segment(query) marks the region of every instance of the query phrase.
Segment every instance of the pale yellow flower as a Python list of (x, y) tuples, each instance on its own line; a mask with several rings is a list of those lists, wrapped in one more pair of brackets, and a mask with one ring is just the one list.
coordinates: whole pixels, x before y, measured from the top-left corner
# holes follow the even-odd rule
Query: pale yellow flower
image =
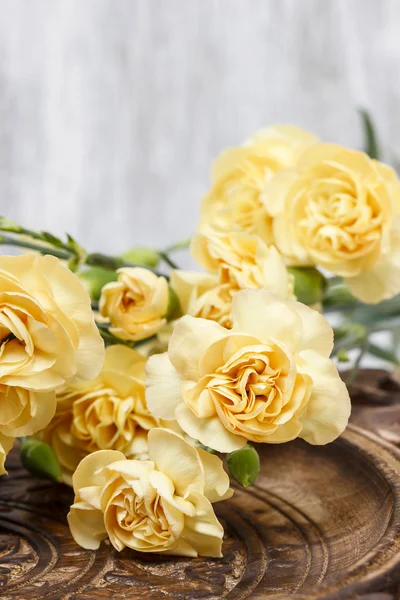
[(176, 419), (183, 431), (203, 444), (221, 452), (229, 452), (244, 446), (247, 441), (274, 443), (284, 442), (300, 437), (313, 444), (324, 444), (333, 440), (345, 429), (350, 413), (350, 402), (348, 392), (329, 356), (333, 346), (333, 331), (323, 316), (304, 305), (293, 301), (284, 302), (265, 290), (244, 290), (235, 294), (232, 304), (233, 330), (227, 330), (212, 321), (185, 316), (177, 323), (169, 345), (168, 353), (151, 357), (147, 364), (147, 404), (153, 415), (159, 418)]
[(219, 283), (230, 283), (239, 289), (254, 288), (264, 288), (275, 293), (285, 299), (293, 296), (293, 277), (288, 274), (283, 260), (274, 246), (269, 246), (257, 236), (240, 233), (233, 233), (219, 234), (207, 229), (207, 231), (194, 236), (191, 246), (192, 255), (197, 263), (211, 273), (218, 275)]
[(29, 435), (46, 426), (54, 414), (56, 406), (55, 389), (75, 377), (90, 379), (96, 376), (101, 368), (104, 358), (104, 345), (94, 322), (89, 296), (76, 276), (52, 256), (22, 255), (20, 256), (0, 256), (0, 334), (2, 341), (0, 349), (0, 434), (11, 437)]
[(303, 152), (294, 168), (277, 174), (267, 185), (265, 202), (268, 209), (274, 216), (274, 237), (276, 245), (292, 264), (314, 264), (319, 265), (344, 278), (354, 296), (367, 303), (374, 303), (391, 297), (400, 291), (400, 182), (391, 168), (369, 158), (366, 154), (329, 144), (317, 144)]
[(282, 169), (292, 165), (300, 151), (318, 140), (313, 134), (293, 126), (279, 125), (260, 131), (242, 146), (225, 150), (214, 163), (212, 170), (212, 186), (202, 202), (200, 228), (206, 225), (223, 232), (240, 231), (259, 235), (268, 243), (272, 243), (272, 232), (270, 215), (261, 199), (265, 185), (271, 176)]
[(149, 451), (150, 461), (127, 460), (123, 454), (117, 451), (100, 451), (89, 455), (79, 465), (73, 477), (75, 500), (68, 516), (71, 533), (78, 544), (88, 549), (96, 549), (107, 536), (118, 552), (128, 547), (138, 551), (192, 557), (198, 556), (221, 557), (223, 530), (214, 513), (212, 503), (230, 497), (229, 479), (219, 458), (191, 445), (172, 431), (165, 429), (152, 429), (149, 433)]
[(81, 460), (88, 454), (95, 451), (109, 449), (121, 451), (128, 457), (146, 458), (148, 453), (147, 434), (150, 429), (159, 425), (159, 421), (151, 416), (147, 408), (145, 397), (144, 374), (146, 359), (136, 351), (121, 345), (107, 346), (104, 367), (96, 379), (86, 382), (75, 381), (57, 395), (57, 408), (56, 413), (50, 424), (36, 436), (52, 446), (60, 463), (64, 482), (71, 485), (72, 475)]
[(259, 236), (240, 233), (220, 234), (207, 229), (207, 233), (198, 234), (193, 238), (192, 253), (195, 260), (210, 273), (203, 274), (180, 271), (173, 271), (171, 278), (171, 286), (177, 294), (183, 312), (193, 316), (213, 320), (228, 328), (232, 327), (231, 312), (232, 299), (238, 290), (250, 288), (264, 288), (274, 293), (283, 299), (294, 299), (293, 289), (294, 285), (293, 276), (289, 274), (282, 258), (275, 247), (266, 245)]
[(136, 341), (148, 338), (160, 331), (167, 321), (166, 317), (169, 303), (169, 290), (167, 281), (163, 276), (158, 276), (146, 269), (137, 267), (138, 268), (122, 268), (118, 270), (118, 280), (105, 285), (102, 289), (99, 308), (102, 315), (111, 321), (110, 332), (120, 339)]

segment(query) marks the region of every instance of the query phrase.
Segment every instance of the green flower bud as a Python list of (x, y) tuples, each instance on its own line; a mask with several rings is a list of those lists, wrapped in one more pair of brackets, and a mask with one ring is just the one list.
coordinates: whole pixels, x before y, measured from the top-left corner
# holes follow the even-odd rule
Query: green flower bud
[(252, 445), (248, 444), (241, 449), (231, 452), (227, 457), (227, 462), (230, 474), (232, 478), (245, 488), (255, 482), (260, 470), (260, 458), (255, 448)]
[(338, 361), (342, 363), (349, 362), (350, 360), (350, 359), (346, 350), (342, 349), (340, 349), (337, 353), (337, 357)]
[(47, 444), (40, 440), (27, 438), (21, 442), (20, 453), (21, 460), (24, 466), (30, 473), (36, 477), (38, 477), (50, 479), (56, 482), (61, 482), (61, 468), (54, 450)]
[(288, 270), (295, 278), (294, 292), (299, 302), (301, 302), (309, 306), (322, 302), (326, 285), (325, 277), (314, 267), (289, 267)]
[(171, 286), (169, 286), (169, 294), (168, 307), (166, 315), (167, 320), (170, 321), (175, 319), (179, 317), (182, 313), (180, 303), (177, 295)]
[(160, 255), (158, 251), (154, 249), (150, 248), (142, 248), (133, 248), (121, 255), (122, 259), (133, 264), (146, 267), (157, 267), (160, 261)]
[(117, 280), (117, 275), (116, 271), (99, 267), (92, 267), (78, 273), (78, 276), (87, 290), (90, 296), (93, 300), (98, 301), (100, 297), (103, 286), (110, 282)]

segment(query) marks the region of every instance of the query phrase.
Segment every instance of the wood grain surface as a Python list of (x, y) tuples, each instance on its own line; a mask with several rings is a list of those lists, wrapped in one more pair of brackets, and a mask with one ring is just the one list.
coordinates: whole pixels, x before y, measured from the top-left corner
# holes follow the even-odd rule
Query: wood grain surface
[(161, 246), (187, 236), (195, 230), (200, 199), (207, 188), (210, 162), (224, 147), (240, 143), (258, 129), (277, 122), (294, 123), (313, 130), (325, 139), (358, 147), (361, 143), (361, 130), (356, 108), (362, 104), (374, 115), (389, 158), (400, 153), (400, 47), (399, 38), (400, 2), (393, 0), (0, 0), (0, 213), (23, 221), (26, 225), (77, 236), (90, 250), (119, 251), (137, 243)]
[[(70, 535), (65, 516), (72, 498), (71, 489), (33, 478), (21, 468), (16, 450), (9, 461), (9, 476), (0, 479), (0, 599), (93, 600), (97, 599), (210, 600), (225, 598), (232, 600), (285, 599), (291, 597), (301, 600), (332, 599), (394, 600), (398, 597), (400, 581), (400, 452), (395, 445), (354, 425), (350, 425), (342, 437), (327, 447), (314, 447), (301, 441), (259, 447), (262, 457), (262, 472), (256, 484), (246, 490), (237, 488), (232, 499), (216, 505), (217, 514), (225, 526), (224, 559), (187, 559), (139, 554), (127, 549), (119, 554), (104, 542), (98, 551), (86, 551), (77, 546)], [(371, 410), (395, 404), (400, 397), (400, 389), (382, 371), (361, 373), (353, 388), (356, 422), (368, 421), (383, 434), (385, 424), (377, 428), (380, 417), (371, 420)]]

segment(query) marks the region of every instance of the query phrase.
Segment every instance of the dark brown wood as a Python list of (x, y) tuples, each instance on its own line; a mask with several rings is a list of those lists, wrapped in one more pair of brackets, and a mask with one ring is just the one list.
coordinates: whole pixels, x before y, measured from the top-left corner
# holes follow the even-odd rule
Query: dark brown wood
[(352, 422), (368, 430), (376, 433), (377, 435), (390, 442), (400, 446), (400, 383), (388, 373), (381, 370), (370, 369), (368, 370), (360, 370), (354, 382), (350, 389), (352, 400)]
[(237, 489), (233, 499), (215, 506), (226, 530), (223, 559), (179, 559), (140, 554), (127, 550), (119, 554), (104, 542), (97, 552), (83, 550), (74, 543), (67, 526), (65, 516), (72, 498), (71, 489), (31, 477), (22, 469), (15, 451), (8, 462), (10, 474), (0, 480), (0, 599), (5, 600), (19, 599), (84, 600), (104, 599), (199, 600), (285, 599), (292, 596), (298, 599), (339, 599), (388, 600), (396, 597), (396, 583), (400, 578), (400, 451), (392, 445), (354, 426), (350, 426), (341, 439), (326, 447), (313, 447), (299, 440), (290, 444), (262, 447), (262, 474), (255, 485), (246, 490)]

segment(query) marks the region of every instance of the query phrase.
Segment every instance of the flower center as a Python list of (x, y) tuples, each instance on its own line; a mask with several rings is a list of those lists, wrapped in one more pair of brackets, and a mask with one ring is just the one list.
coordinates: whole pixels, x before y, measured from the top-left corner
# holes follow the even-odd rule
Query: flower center
[(380, 241), (382, 232), (382, 215), (380, 206), (377, 200), (369, 189), (352, 180), (344, 173), (336, 173), (326, 178), (318, 178), (313, 181), (310, 188), (300, 193), (297, 201), (296, 214), (298, 226), (298, 235), (302, 244), (320, 253), (327, 253), (332, 259), (332, 255), (340, 260), (362, 256), (372, 251)]

